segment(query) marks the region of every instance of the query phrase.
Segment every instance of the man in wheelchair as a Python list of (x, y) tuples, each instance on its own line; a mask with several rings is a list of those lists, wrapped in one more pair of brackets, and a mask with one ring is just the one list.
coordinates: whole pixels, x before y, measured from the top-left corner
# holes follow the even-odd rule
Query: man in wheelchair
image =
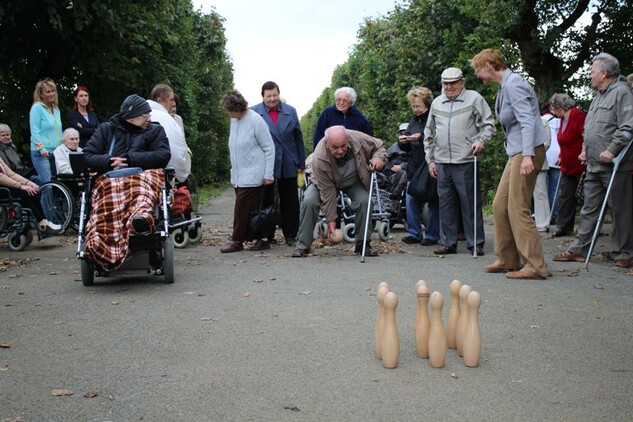
[(123, 101), (120, 111), (100, 126), (84, 148), (84, 156), (86, 167), (100, 175), (96, 178), (91, 194), (91, 215), (86, 227), (85, 257), (99, 265), (103, 269), (108, 271), (116, 269), (121, 266), (129, 254), (129, 240), (132, 233), (143, 235), (153, 233), (155, 228), (155, 219), (154, 210), (160, 202), (162, 189), (165, 183), (164, 169), (171, 157), (169, 143), (163, 127), (156, 123), (151, 123), (150, 113), (151, 109), (146, 100), (137, 95), (130, 95)]

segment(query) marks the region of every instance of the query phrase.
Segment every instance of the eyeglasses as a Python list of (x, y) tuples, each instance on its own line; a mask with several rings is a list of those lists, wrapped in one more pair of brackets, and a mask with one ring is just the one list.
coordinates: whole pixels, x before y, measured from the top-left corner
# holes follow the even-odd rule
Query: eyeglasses
[(146, 119), (147, 119), (151, 117), (151, 113), (144, 113), (146, 114), (141, 114), (141, 116), (145, 118)]
[(334, 101), (337, 103), (341, 103), (344, 104), (350, 102), (350, 100), (346, 98), (338, 98)]

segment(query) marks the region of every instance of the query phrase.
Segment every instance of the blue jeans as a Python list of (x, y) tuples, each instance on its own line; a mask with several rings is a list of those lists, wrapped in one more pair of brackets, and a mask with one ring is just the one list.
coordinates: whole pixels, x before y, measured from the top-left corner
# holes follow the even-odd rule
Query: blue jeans
[(41, 183), (44, 183), (50, 181), (53, 175), (56, 175), (55, 160), (53, 153), (51, 152), (48, 157), (43, 157), (39, 151), (35, 151), (31, 150), (31, 159), (34, 167), (39, 177)]
[[(55, 160), (53, 153), (50, 153), (48, 157), (42, 156), (39, 151), (35, 151), (31, 150), (31, 158), (33, 165), (37, 172), (40, 184), (40, 185), (51, 180), (52, 176), (56, 175)], [(52, 198), (49, 197), (48, 192), (43, 192), (40, 196), (40, 201), (45, 215), (48, 220), (57, 224), (61, 223), (51, 210), (52, 208), (51, 204)]]
[[(556, 189), (558, 185), (559, 177), (561, 176), (559, 168), (551, 168), (548, 170), (547, 179), (548, 198), (549, 202), (551, 211), (551, 219), (556, 219), (558, 214), (558, 206), (560, 198), (560, 187), (558, 193), (556, 193)], [(554, 199), (554, 196), (556, 196), (555, 203), (553, 203)]]
[(421, 240), (424, 238), (435, 242), (439, 241), (439, 201), (429, 202), (428, 205), (428, 216), (425, 233), (425, 236), (422, 236), (421, 223), (422, 225), (422, 207), (425, 204), (407, 193), (406, 196), (406, 202), (407, 222), (409, 235), (417, 239)]

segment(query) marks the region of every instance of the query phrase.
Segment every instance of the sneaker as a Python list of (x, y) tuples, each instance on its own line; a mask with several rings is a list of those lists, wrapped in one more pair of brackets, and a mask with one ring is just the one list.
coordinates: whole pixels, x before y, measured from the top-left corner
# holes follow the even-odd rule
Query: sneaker
[(420, 239), (418, 239), (410, 235), (407, 235), (401, 239), (401, 241), (407, 244), (415, 244), (420, 243)]
[(62, 230), (62, 226), (58, 224), (53, 223), (49, 221), (46, 223), (47, 227), (51, 228), (52, 230), (56, 230), (60, 231)]
[(47, 225), (45, 230), (42, 233), (44, 237), (48, 237), (57, 235), (61, 233), (61, 228), (59, 229), (54, 229), (50, 226)]

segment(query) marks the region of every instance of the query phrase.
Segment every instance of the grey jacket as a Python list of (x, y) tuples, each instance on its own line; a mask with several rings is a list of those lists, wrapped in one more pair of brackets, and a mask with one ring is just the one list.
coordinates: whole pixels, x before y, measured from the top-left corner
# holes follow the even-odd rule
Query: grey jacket
[[(585, 120), (583, 149), (586, 153), (587, 159), (587, 171), (593, 172), (612, 171), (613, 163), (602, 163), (599, 158), (600, 154), (607, 149), (616, 156), (632, 140), (633, 126), (633, 94), (627, 83), (626, 78), (620, 76), (602, 90), (598, 91), (590, 106)], [(633, 149), (629, 149), (627, 155), (620, 164), (619, 171), (629, 171), (633, 162)]]
[(495, 111), (500, 122), (506, 138), (506, 150), (509, 157), (520, 153), (524, 156), (534, 156), (534, 149), (546, 142), (547, 136), (541, 121), (538, 100), (534, 91), (528, 82), (523, 78), (507, 68), (504, 73), (497, 97)]
[(495, 134), (496, 130), (491, 110), (484, 98), (476, 91), (464, 89), (453, 101), (442, 94), (433, 101), (424, 132), (424, 143), (427, 163), (435, 162), (445, 164), (460, 164), (474, 161), (471, 147), (473, 142), (480, 141), (487, 143)]

